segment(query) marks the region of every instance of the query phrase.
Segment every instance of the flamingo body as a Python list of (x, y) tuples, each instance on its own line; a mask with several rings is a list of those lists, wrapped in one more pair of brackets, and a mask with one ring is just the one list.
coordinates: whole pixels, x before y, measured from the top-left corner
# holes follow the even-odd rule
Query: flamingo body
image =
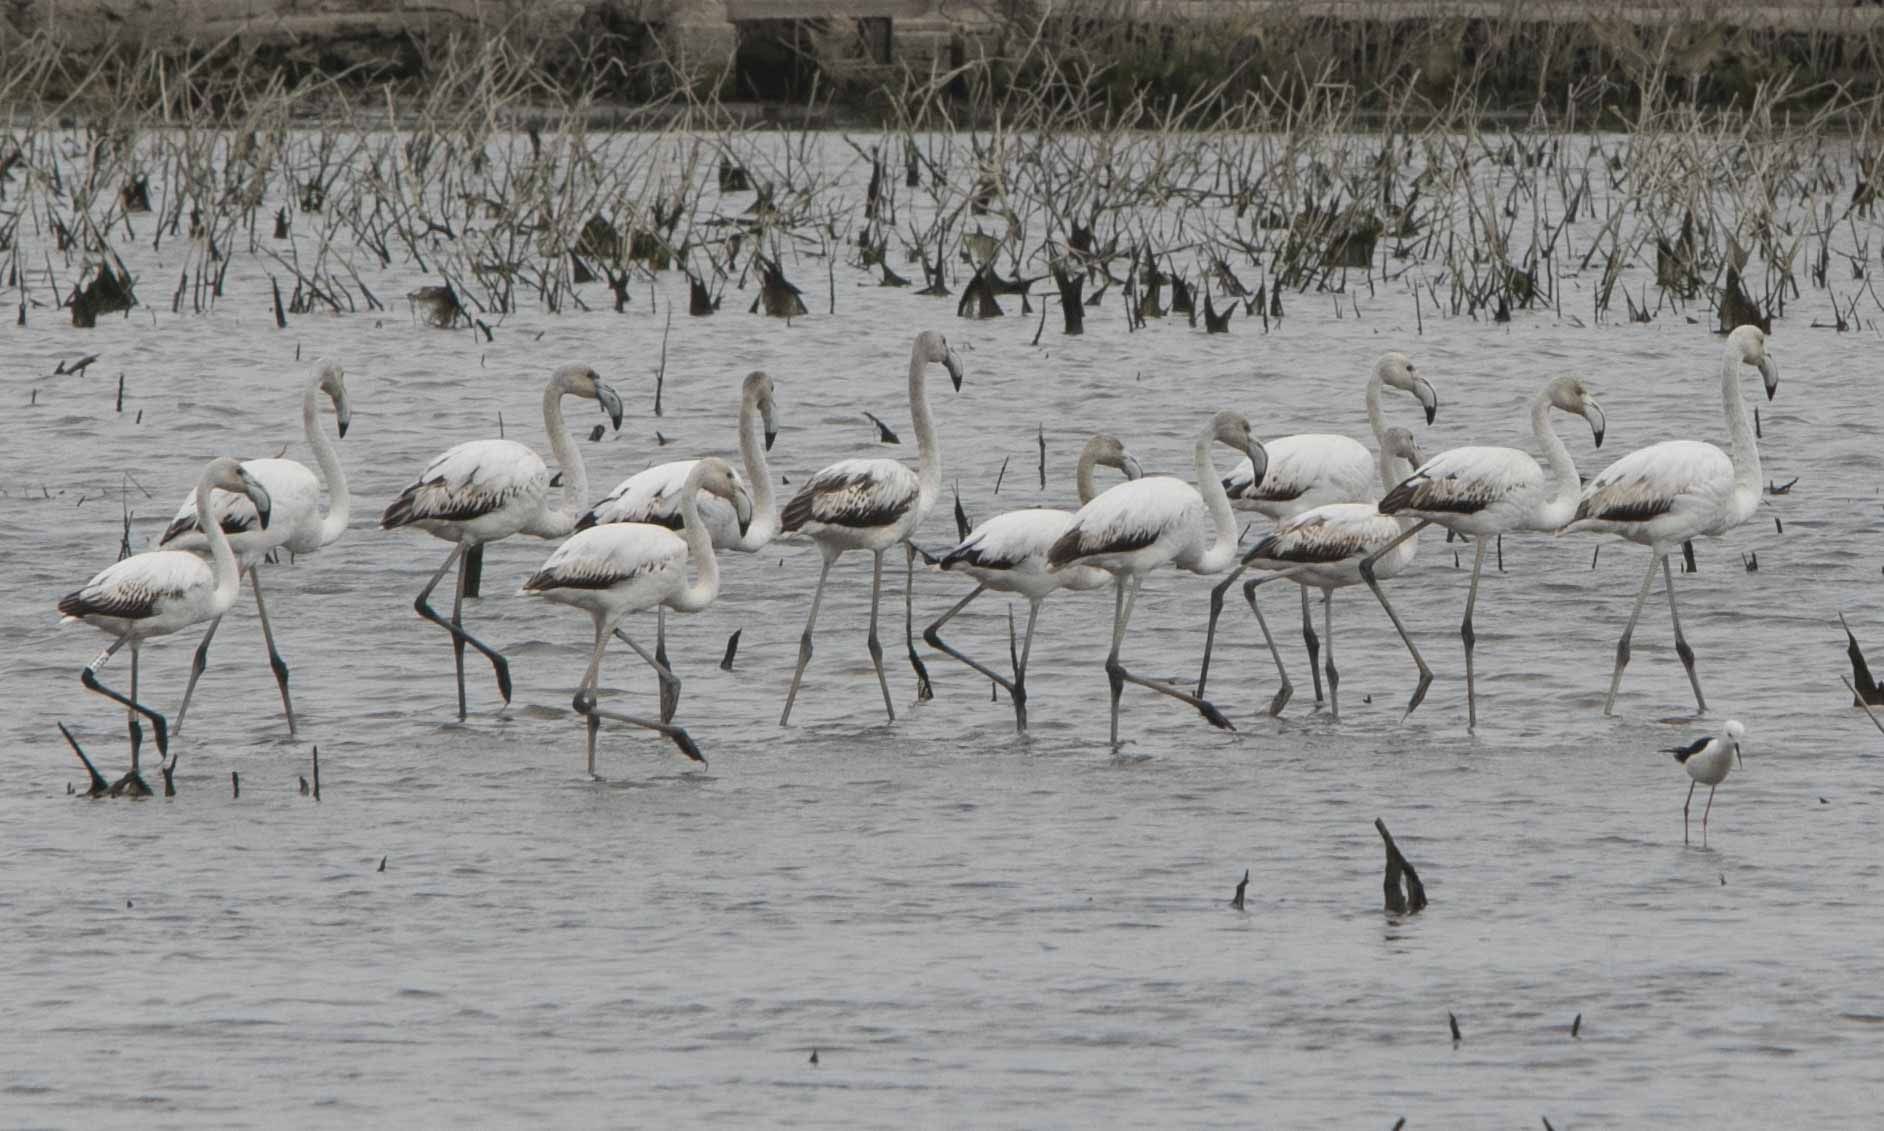
[(1212, 518), (1204, 500), (1195, 487), (1172, 476), (1154, 475), (1113, 486), (1080, 509), (1066, 530), (1051, 547), (1049, 562), (1056, 570), (1075, 565), (1116, 574), (1145, 574), (1168, 563), (1192, 570), (1213, 541)]
[(1260, 483), (1253, 483), (1253, 463), (1245, 458), (1222, 482), (1237, 509), (1255, 510), (1274, 521), (1332, 502), (1354, 501), (1366, 498), (1377, 490), (1377, 464), (1374, 456), (1362, 443), (1343, 435), (1310, 433), (1285, 436), (1264, 443), (1271, 460)]
[[(680, 492), (698, 460), (682, 460), (656, 465), (626, 479), (577, 521), (578, 532), (602, 525), (621, 523), (657, 524), (672, 530), (682, 529), (683, 523), (678, 504)], [(761, 548), (745, 546), (733, 505), (710, 494), (699, 501), (698, 509), (703, 523), (716, 550), (745, 550)], [(742, 489), (750, 489), (745, 479), (736, 470), (733, 476)]]
[(922, 493), (917, 474), (898, 461), (878, 458), (861, 458), (838, 461), (815, 474), (781, 511), (781, 530), (804, 535), (838, 553), (850, 550), (882, 551), (905, 540), (933, 508), (934, 496)]
[[(1403, 522), (1381, 512), (1377, 505), (1366, 503), (1335, 503), (1318, 507), (1281, 522), (1247, 554), (1244, 561), (1253, 568), (1272, 571), (1287, 570), (1301, 584), (1326, 590), (1363, 584), (1360, 561), (1407, 532)], [(1385, 578), (1397, 574), (1416, 558), (1417, 538), (1406, 540), (1378, 560), (1375, 576)]]
[(435, 458), (383, 513), (381, 527), (388, 530), (411, 524), (445, 541), (481, 544), (540, 529), (550, 484), (550, 472), (541, 457), (526, 445), (502, 439), (470, 441), (454, 446)]
[(1678, 543), (1696, 536), (1718, 536), (1750, 519), (1759, 499), (1756, 492), (1736, 490), (1735, 470), (1730, 456), (1712, 444), (1693, 441), (1664, 441), (1625, 455), (1607, 467), (1585, 488), (1566, 530), (1609, 533), (1643, 545)]
[(115, 563), (98, 572), (84, 586), (62, 598), (58, 605), (64, 622), (83, 621), (111, 635), (131, 640), (141, 640), (167, 635), (228, 612), (238, 593), (235, 576), (218, 579), (209, 561), (195, 553), (182, 550), (159, 550), (138, 554)]
[(629, 612), (665, 604), (685, 587), (689, 550), (686, 540), (671, 528), (645, 523), (612, 523), (580, 531), (561, 544), (522, 586), (522, 593), (606, 616), (611, 625)]

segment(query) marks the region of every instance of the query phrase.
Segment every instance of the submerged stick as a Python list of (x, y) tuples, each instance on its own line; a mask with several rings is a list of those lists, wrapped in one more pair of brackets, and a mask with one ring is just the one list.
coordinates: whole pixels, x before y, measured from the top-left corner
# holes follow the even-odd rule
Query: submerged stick
[(317, 802), (321, 800), (320, 772), (318, 748), (316, 744), (312, 750), (312, 770), (313, 778), (312, 793), (313, 799)]
[[(1387, 911), (1398, 914), (1417, 913), (1428, 904), (1423, 886), (1411, 864), (1404, 858), (1383, 821), (1377, 818), (1374, 824), (1384, 842), (1386, 857), (1384, 882), (1385, 906)], [(1403, 874), (1405, 881), (1405, 893), (1400, 889)]]
[(723, 658), (719, 666), (722, 671), (732, 671), (735, 658), (743, 629), (736, 629), (727, 639)]

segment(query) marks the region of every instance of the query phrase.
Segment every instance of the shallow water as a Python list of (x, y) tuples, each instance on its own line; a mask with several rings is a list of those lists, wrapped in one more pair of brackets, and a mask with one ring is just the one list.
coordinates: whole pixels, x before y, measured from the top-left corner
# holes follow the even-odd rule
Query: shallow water
[[(1415, 315), (1403, 287), (1360, 292), (1338, 320), (1327, 297), (1296, 296), (1272, 333), (1239, 316), (1226, 337), (1166, 322), (1128, 334), (1113, 296), (1075, 340), (1019, 316), (981, 323), (838, 267), (836, 310), (786, 324), (742, 312), (673, 319), (662, 418), (652, 416), (653, 369), (677, 276), (615, 313), (519, 314), (482, 337), (416, 327), (405, 313), (271, 322), (263, 267), (243, 258), (213, 315), (132, 314), (80, 332), (43, 309), (11, 337), (0, 516), (7, 542), (0, 860), (0, 1113), (30, 1126), (518, 1123), (1041, 1124), (1178, 1122), (1288, 1126), (1452, 1126), (1851, 1123), (1871, 1113), (1884, 1037), (1883, 874), (1872, 847), (1884, 741), (1850, 705), (1838, 611), (1883, 655), (1876, 336), (1776, 326), (1784, 384), (1762, 411), (1767, 478), (1801, 481), (1677, 580), (1713, 714), (1748, 722), (1748, 760), (1721, 789), (1707, 849), (1680, 841), (1685, 775), (1658, 749), (1697, 732), (1659, 595), (1645, 614), (1615, 720), (1600, 715), (1608, 667), (1646, 552), (1584, 536), (1508, 538), (1478, 604), (1481, 727), (1468, 736), (1457, 630), (1467, 575), (1436, 537), (1390, 589), (1439, 676), (1425, 706), (1402, 722), (1413, 666), (1367, 593), (1335, 597), (1343, 720), (1313, 710), (1293, 593), (1263, 590), (1298, 685), (1283, 719), (1262, 717), (1275, 677), (1251, 619), (1232, 606), (1211, 692), (1239, 729), (1218, 734), (1179, 704), (1129, 691), (1121, 752), (1105, 745), (1107, 595), (1063, 595), (1046, 605), (1030, 678), (1032, 736), (1021, 741), (983, 679), (924, 648), (937, 698), (919, 706), (901, 644), (900, 568), (885, 607), (897, 723), (885, 726), (864, 646), (868, 561), (850, 557), (836, 571), (793, 728), (775, 726), (818, 560), (803, 546), (728, 559), (719, 603), (669, 624), (685, 723), (712, 761), (702, 773), (657, 738), (609, 727), (592, 784), (568, 698), (587, 661), (587, 618), (509, 595), (551, 548), (529, 540), (492, 546), (470, 625), (513, 659), (515, 703), (502, 713), (487, 669), (470, 657), (471, 720), (454, 723), (448, 640), (409, 609), (445, 544), (374, 528), (378, 512), (435, 451), (498, 431), (546, 449), (535, 413), (546, 368), (567, 359), (595, 364), (629, 404), (623, 432), (580, 446), (598, 490), (655, 460), (730, 449), (739, 378), (759, 366), (775, 375), (786, 424), (773, 463), (791, 481), (875, 445), (866, 407), (912, 441), (902, 377), (913, 330), (943, 328), (968, 365), (961, 393), (933, 381), (947, 473), (970, 515), (1072, 499), (1071, 461), (1089, 430), (1117, 431), (1149, 469), (1187, 474), (1190, 438), (1212, 410), (1241, 408), (1265, 435), (1324, 430), (1365, 435), (1360, 386), (1379, 351), (1405, 348), (1438, 385), (1442, 410), (1421, 446), (1528, 442), (1527, 400), (1557, 370), (1591, 377), (1609, 415), (1609, 445), (1596, 454), (1580, 420), (1562, 427), (1584, 471), (1660, 438), (1722, 438), (1716, 336), (1677, 318), (1591, 328), (1539, 312), (1504, 325)], [(137, 544), (155, 535), (210, 455), (308, 454), (297, 414), (305, 361), (326, 354), (346, 363), (355, 417), (342, 451), (357, 503), (346, 540), (272, 573), (274, 615), (303, 727), (289, 742), (247, 597), (224, 625), (179, 750), (178, 797), (130, 804), (67, 797), (83, 776), (52, 725), (65, 719), (109, 774), (123, 762), (123, 721), (75, 680), (102, 639), (56, 620), (54, 602), (115, 556), (126, 473)], [(1166, 573), (1147, 581), (1126, 659), (1148, 675), (1194, 676), (1208, 582)], [(1409, 920), (1381, 914), (1381, 816), (1426, 879), (1433, 905)], [(179, 638), (146, 649), (144, 693), (168, 710), (181, 694), (192, 645)], [(1006, 605), (985, 597), (951, 627), (970, 654), (1001, 656)], [(618, 709), (654, 710), (648, 670), (620, 648), (603, 673)], [(922, 571), (914, 600), (922, 623), (967, 591), (963, 579)], [(926, 545), (953, 535), (947, 495), (921, 531)], [(318, 742), (324, 801), (298, 795)], [(1048, 487), (1036, 480), (1035, 426), (1048, 422)], [(96, 352), (87, 375), (48, 377), (58, 360)], [(715, 666), (732, 630), (744, 630), (734, 673)], [(136, 266), (158, 280), (176, 267), (143, 247)], [(1412, 401), (1389, 398), (1394, 423), (1416, 424)], [(578, 435), (602, 417), (572, 401)], [(1226, 903), (1247, 868), (1248, 910)]]

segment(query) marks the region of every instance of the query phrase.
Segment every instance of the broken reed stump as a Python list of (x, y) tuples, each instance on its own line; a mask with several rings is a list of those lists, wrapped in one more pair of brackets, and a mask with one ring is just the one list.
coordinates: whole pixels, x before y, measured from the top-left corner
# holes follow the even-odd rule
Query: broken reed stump
[(115, 271), (109, 263), (98, 265), (96, 275), (83, 288), (75, 288), (69, 302), (72, 312), (72, 324), (78, 328), (93, 328), (100, 314), (128, 311), (136, 305), (132, 281), (127, 269), (121, 272)]
[(1082, 293), (1085, 282), (1085, 274), (1074, 269), (1070, 274), (1063, 263), (1055, 263), (1052, 268), (1052, 276), (1060, 297), (1064, 324), (1063, 333), (1069, 336), (1083, 335), (1083, 308)]
[(624, 257), (626, 245), (618, 229), (602, 215), (596, 214), (589, 219), (580, 230), (574, 251), (577, 255), (607, 263), (619, 263)]
[[(1428, 905), (1423, 886), (1411, 864), (1404, 858), (1383, 821), (1377, 818), (1374, 825), (1384, 842), (1386, 857), (1384, 881), (1385, 908), (1388, 912), (1398, 914), (1418, 913)], [(1406, 890), (1402, 893), (1402, 877)]]
[(720, 304), (720, 296), (711, 294), (708, 290), (704, 281), (697, 276), (689, 272), (689, 315), (695, 317), (709, 316), (718, 311)]
[(1858, 641), (1846, 621), (1844, 614), (1840, 611), (1839, 618), (1847, 637), (1847, 652), (1853, 669), (1852, 682), (1854, 693), (1854, 706), (1873, 705), (1884, 705), (1884, 688), (1880, 688), (1871, 673)]
[(958, 300), (957, 317), (980, 319), (1002, 317), (1005, 313), (996, 300), (990, 276), (990, 268), (984, 266), (977, 269)]
[(454, 329), (461, 318), (468, 326), (470, 318), (452, 285), (447, 281), (443, 286), (425, 286), (407, 294), (408, 301), (430, 326), (441, 329)]
[(1209, 290), (1206, 288), (1204, 315), (1205, 326), (1207, 334), (1220, 334), (1228, 332), (1231, 317), (1237, 307), (1233, 304), (1219, 313), (1215, 310)]
[(758, 312), (762, 304), (766, 316), (787, 318), (803, 316), (808, 313), (800, 290), (786, 279), (780, 266), (776, 261), (760, 257), (762, 276), (760, 292), (748, 313)]
[(729, 159), (722, 157), (718, 165), (717, 178), (719, 191), (723, 194), (751, 191), (752, 185), (749, 173), (743, 166), (733, 164)]
[(1742, 325), (1753, 325), (1766, 334), (1771, 332), (1771, 316), (1763, 313), (1759, 306), (1748, 296), (1741, 282), (1739, 272), (1730, 264), (1726, 271), (1724, 284), (1718, 302), (1718, 307), (1720, 318), (1718, 332), (1726, 335)]

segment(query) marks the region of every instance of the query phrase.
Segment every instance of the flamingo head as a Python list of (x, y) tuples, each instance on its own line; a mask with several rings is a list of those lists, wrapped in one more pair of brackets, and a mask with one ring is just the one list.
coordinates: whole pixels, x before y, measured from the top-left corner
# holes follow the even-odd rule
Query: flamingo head
[(1761, 373), (1767, 398), (1769, 402), (1775, 396), (1779, 380), (1779, 370), (1768, 350), (1768, 335), (1756, 326), (1744, 325), (1735, 329), (1729, 337), (1729, 349), (1736, 352), (1744, 364), (1755, 366)]
[(1109, 434), (1099, 433), (1088, 439), (1087, 447), (1091, 450), (1094, 464), (1119, 469), (1129, 481), (1143, 477), (1142, 466), (1118, 438)]
[(329, 398), (335, 410), (338, 435), (342, 438), (346, 437), (350, 424), (350, 407), (347, 396), (344, 370), (338, 363), (323, 358), (317, 364), (320, 391)]
[(597, 400), (610, 419), (615, 431), (619, 431), (623, 417), (622, 403), (619, 396), (610, 386), (603, 382), (594, 369), (586, 365), (574, 364), (565, 366), (556, 371), (552, 384), (566, 394)]
[(943, 365), (948, 372), (955, 390), (959, 392), (963, 381), (963, 369), (959, 358), (949, 346), (944, 336), (939, 331), (923, 331), (916, 339), (916, 354), (925, 362)]
[(1551, 381), (1547, 388), (1547, 395), (1551, 404), (1562, 411), (1582, 415), (1591, 426), (1596, 447), (1601, 448), (1606, 428), (1606, 417), (1596, 399), (1582, 379), (1572, 376), (1562, 376)]
[(266, 530), (269, 524), (272, 508), (272, 501), (267, 490), (237, 459), (230, 457), (220, 457), (210, 462), (203, 475), (211, 487), (248, 496), (256, 509), (260, 528)]
[(743, 384), (743, 396), (758, 407), (762, 420), (764, 449), (769, 452), (772, 448), (778, 432), (777, 413), (772, 379), (764, 371), (754, 371), (748, 375)]
[(1382, 355), (1376, 365), (1376, 377), (1385, 385), (1413, 395), (1418, 399), (1424, 410), (1427, 424), (1432, 424), (1436, 417), (1438, 402), (1436, 392), (1431, 384), (1417, 373), (1414, 363), (1403, 352), (1391, 351)]
[(747, 532), (753, 513), (750, 496), (730, 464), (717, 456), (700, 460), (689, 477), (690, 484), (696, 488), (725, 499), (734, 507), (741, 536)]
[(1249, 422), (1242, 414), (1227, 411), (1216, 414), (1210, 427), (1215, 440), (1245, 453), (1251, 461), (1253, 473), (1252, 486), (1260, 484), (1266, 474), (1268, 459), (1266, 449), (1254, 435)]
[(1402, 427), (1390, 427), (1383, 432), (1381, 438), (1382, 451), (1390, 458), (1403, 459), (1416, 469), (1422, 466), (1427, 461), (1417, 447), (1412, 431)]

